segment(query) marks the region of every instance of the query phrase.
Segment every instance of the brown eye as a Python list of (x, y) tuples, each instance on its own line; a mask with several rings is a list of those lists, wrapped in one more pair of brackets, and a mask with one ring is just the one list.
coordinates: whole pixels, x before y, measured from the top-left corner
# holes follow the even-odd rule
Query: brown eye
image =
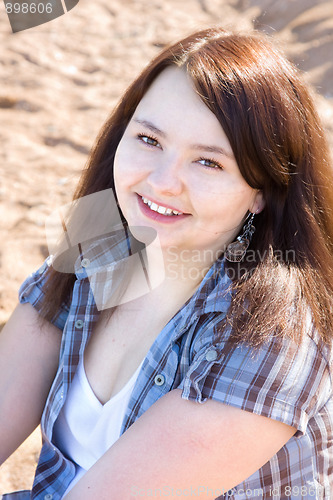
[(211, 169), (223, 169), (223, 167), (218, 163), (212, 160), (205, 158), (200, 158), (199, 163), (200, 163), (205, 167)]
[(151, 146), (158, 146), (159, 144), (157, 140), (153, 137), (141, 134), (140, 133), (139, 138), (140, 140), (147, 144)]

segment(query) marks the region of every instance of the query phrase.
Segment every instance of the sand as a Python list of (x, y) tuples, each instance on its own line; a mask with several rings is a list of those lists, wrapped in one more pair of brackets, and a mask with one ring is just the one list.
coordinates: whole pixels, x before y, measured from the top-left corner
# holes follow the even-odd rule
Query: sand
[[(72, 192), (96, 135), (121, 93), (153, 55), (166, 44), (196, 29), (217, 24), (241, 28), (253, 27), (273, 34), (285, 51), (305, 73), (306, 79), (314, 86), (317, 93), (317, 104), (333, 147), (333, 2), (323, 0), (172, 0), (93, 0), (80, 0), (77, 6), (68, 13), (46, 24), (13, 34), (2, 1), (0, 5), (1, 86), (0, 91), (0, 222), (0, 326), (5, 323), (16, 303), (19, 285), (30, 272), (39, 266), (48, 253), (44, 227), (46, 217), (56, 209), (71, 200)], [(30, 488), (40, 445), (39, 429), (7, 461), (0, 469), (0, 494), (17, 489)]]

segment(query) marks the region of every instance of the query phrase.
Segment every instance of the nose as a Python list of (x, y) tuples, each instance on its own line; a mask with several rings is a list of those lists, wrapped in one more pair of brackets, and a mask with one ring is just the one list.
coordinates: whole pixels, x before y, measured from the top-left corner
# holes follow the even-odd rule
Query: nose
[(166, 158), (153, 168), (148, 177), (148, 182), (156, 194), (157, 193), (172, 196), (177, 196), (183, 191), (184, 185), (182, 173), (182, 160), (173, 155), (172, 157)]

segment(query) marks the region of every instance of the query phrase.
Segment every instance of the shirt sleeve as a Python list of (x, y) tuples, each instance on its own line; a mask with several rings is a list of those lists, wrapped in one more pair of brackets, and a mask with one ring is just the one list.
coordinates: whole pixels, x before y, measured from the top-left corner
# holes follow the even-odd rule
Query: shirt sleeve
[[(45, 294), (44, 293), (44, 289), (47, 279), (47, 272), (52, 263), (52, 258), (50, 255), (44, 262), (42, 266), (34, 272), (30, 274), (20, 287), (19, 292), (19, 302), (23, 304), (25, 303), (29, 303), (39, 312), (40, 312)], [(59, 329), (63, 330), (68, 316), (69, 310), (69, 305), (63, 304), (51, 322)]]
[[(260, 348), (254, 348), (244, 344), (236, 345), (227, 340), (214, 345), (210, 342), (204, 343), (200, 340), (187, 373), (181, 385), (182, 398), (203, 403), (209, 398), (260, 415), (280, 421), (297, 429), (295, 436), (299, 437), (304, 434), (309, 420), (326, 402), (332, 391), (332, 384), (328, 362), (312, 337), (307, 335), (299, 346), (290, 338), (277, 339), (273, 337)], [(207, 335), (211, 339), (213, 335)]]

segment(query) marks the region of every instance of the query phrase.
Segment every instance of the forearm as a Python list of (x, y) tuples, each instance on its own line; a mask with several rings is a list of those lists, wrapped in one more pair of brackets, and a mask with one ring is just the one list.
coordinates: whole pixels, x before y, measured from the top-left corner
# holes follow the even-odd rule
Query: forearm
[(31, 391), (30, 381), (22, 378), (22, 381), (14, 384), (1, 384), (0, 395), (0, 465), (4, 462), (22, 443), (33, 431), (39, 424), (47, 394), (42, 394), (43, 388), (39, 387), (40, 393), (38, 396)]
[(142, 415), (96, 463), (70, 491), (63, 500), (129, 500), (135, 496), (148, 497), (150, 491), (196, 491), (200, 498), (216, 498), (215, 491), (227, 491), (243, 481), (266, 463), (295, 433), (295, 429), (280, 422), (211, 400), (203, 404), (182, 400), (180, 390), (176, 389), (163, 396)]
[(39, 423), (48, 394), (57, 368), (61, 336), (61, 332), (51, 324), (38, 321), (38, 314), (29, 303), (18, 306), (0, 334), (0, 464), (4, 462), (31, 433)]

